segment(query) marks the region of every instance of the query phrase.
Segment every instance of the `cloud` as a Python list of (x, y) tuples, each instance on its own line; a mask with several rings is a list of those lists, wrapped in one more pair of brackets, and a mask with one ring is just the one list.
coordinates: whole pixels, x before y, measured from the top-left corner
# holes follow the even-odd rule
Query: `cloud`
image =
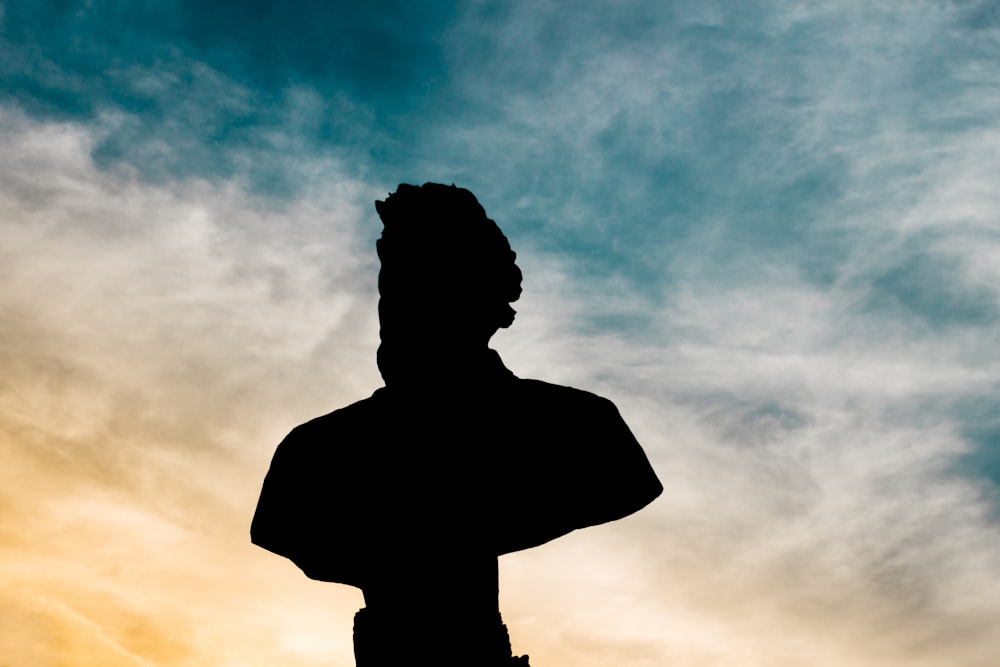
[[(319, 590), (264, 554), (247, 555), (246, 524), (271, 448), (291, 425), (356, 399), (377, 386), (373, 201), (400, 182), (443, 181), (471, 188), (510, 237), (526, 277), (517, 320), (495, 343), (518, 374), (587, 388), (615, 399), (665, 481), (666, 495), (637, 516), (503, 560), (504, 610), (516, 640), (541, 664), (990, 665), (997, 653), (996, 428), (1000, 244), (996, 235), (996, 46), (986, 5), (679, 3), (589, 3), (570, 12), (557, 3), (471, 3), (420, 11), (400, 5), (350, 10), (269, 4), (23, 5), (5, 8), (7, 105), (0, 118), (0, 292), (3, 375), (3, 544), (16, 557), (1, 566), (23, 586), (9, 596), (21, 627), (87, 640), (91, 620), (128, 652), (183, 663), (191, 653), (223, 658), (222, 643), (248, 641), (244, 662), (270, 654), (315, 665), (325, 653), (349, 659), (351, 592)], [(248, 610), (245, 620), (219, 622), (235, 604)], [(225, 629), (217, 641), (196, 632), (201, 624)], [(170, 644), (179, 627), (191, 631), (189, 645)], [(38, 640), (18, 647), (35, 658)]]
[[(275, 195), (300, 194), (299, 183), (266, 161), (241, 162), (241, 151), (251, 147), (273, 159), (282, 157), (288, 138), (296, 142), (300, 155), (333, 151), (358, 163), (370, 163), (369, 151), (385, 150), (406, 136), (409, 124), (393, 120), (417, 108), (427, 88), (443, 77), (438, 37), (454, 10), (448, 2), (426, 7), (391, 1), (349, 6), (343, 3), (320, 4), (296, 0), (292, 2), (150, 2), (140, 6), (127, 2), (47, 2), (6, 6), (1, 26), (11, 56), (4, 59), (3, 99), (41, 117), (86, 122), (107, 121), (112, 128), (92, 148), (100, 165), (130, 164), (142, 177), (159, 181), (180, 176), (197, 176), (209, 179), (245, 175), (257, 190)], [(318, 94), (323, 101), (303, 115), (301, 90)]]
[[(17, 584), (5, 593), (4, 607), (47, 637), (45, 649), (21, 643), (12, 655), (42, 656), (56, 664), (180, 664), (196, 655), (223, 665), (234, 656), (281, 655), (291, 664), (310, 665), (332, 653), (350, 656), (349, 640), (318, 643), (319, 626), (346, 624), (357, 604), (346, 589), (329, 598), (347, 616), (334, 622), (316, 599), (280, 618), (262, 602), (303, 586), (293, 569), (255, 555), (246, 535), (259, 484), (275, 443), (296, 423), (354, 399), (376, 385), (374, 283), (370, 255), (357, 249), (374, 245), (373, 215), (361, 215), (375, 196), (366, 185), (343, 177), (334, 163), (312, 163), (318, 188), (308, 200), (289, 205), (195, 179), (163, 185), (145, 183), (127, 169), (99, 170), (89, 157), (99, 132), (78, 124), (37, 122), (10, 108), (3, 111), (4, 149), (0, 158), (3, 284), (0, 299), (4, 311), (0, 439), (5, 462), (0, 500), (4, 513), (4, 578)], [(246, 599), (241, 619), (204, 632), (236, 600)], [(311, 643), (291, 639), (303, 626), (315, 629)], [(261, 567), (277, 567), (278, 575), (258, 575)]]
[(875, 316), (890, 310), (897, 317), (913, 316), (933, 327), (948, 326), (989, 326), (996, 323), (1000, 314), (1000, 308), (995, 291), (983, 285), (955, 284), (963, 269), (958, 261), (946, 262), (943, 258), (917, 255), (888, 270), (873, 281), (869, 300), (864, 307), (871, 310)]
[[(839, 330), (838, 310), (815, 292), (808, 311), (788, 294), (757, 287), (719, 302), (707, 295), (669, 320), (695, 329), (683, 341), (660, 347), (609, 335), (581, 341), (569, 331), (551, 332), (551, 366), (541, 370), (542, 377), (561, 377), (613, 397), (652, 457), (667, 490), (651, 509), (613, 527), (587, 532), (523, 556), (505, 582), (508, 591), (545, 585), (525, 573), (529, 565), (550, 573), (559, 563), (561, 578), (549, 595), (553, 607), (588, 609), (587, 594), (569, 592), (581, 582), (598, 580), (585, 564), (604, 561), (587, 551), (612, 549), (617, 572), (629, 572), (627, 580), (596, 586), (592, 601), (624, 598), (623, 608), (644, 610), (638, 621), (618, 627), (586, 620), (586, 612), (574, 613), (570, 622), (621, 648), (635, 632), (659, 638), (658, 654), (697, 664), (765, 664), (781, 659), (793, 664), (988, 664), (996, 649), (991, 629), (998, 610), (993, 574), (998, 566), (990, 489), (978, 479), (952, 474), (953, 465), (975, 450), (951, 401), (956, 394), (994, 393), (995, 363), (983, 368), (955, 363), (963, 352), (951, 341), (901, 343), (846, 340), (832, 346), (827, 336)], [(531, 617), (534, 599), (507, 605)], [(597, 360), (562, 369), (565, 358)], [(741, 306), (760, 309), (758, 318), (742, 317)], [(690, 637), (677, 630), (693, 622), (700, 619)], [(784, 305), (778, 319), (768, 303)], [(982, 424), (984, 404), (972, 420)]]
[(926, 171), (954, 140), (981, 130), (992, 114), (989, 40), (973, 38), (957, 9), (931, 4), (903, 8), (758, 5), (617, 3), (613, 9), (597, 2), (570, 13), (553, 4), (500, 5), (485, 3), (417, 9), (392, 3), (357, 9), (260, 4), (146, 4), (142, 10), (103, 4), (58, 9), (52, 4), (8, 10), (4, 29), (15, 48), (8, 93), (29, 111), (52, 105), (80, 118), (103, 119), (109, 129), (93, 149), (99, 164), (130, 163), (145, 177), (160, 181), (180, 175), (240, 179), (260, 194), (293, 197), (301, 191), (291, 155), (336, 157), (360, 179), (374, 170), (387, 182), (458, 181), (494, 203), (492, 210), (516, 236), (521, 230), (548, 253), (574, 253), (591, 273), (624, 276), (656, 301), (678, 279), (672, 265), (685, 259), (687, 241), (713, 234), (720, 242), (698, 248), (702, 263), (723, 284), (758, 275), (762, 264), (795, 264), (809, 281), (836, 281), (852, 245), (838, 222), (855, 201), (888, 190), (911, 196), (926, 184), (906, 175)]

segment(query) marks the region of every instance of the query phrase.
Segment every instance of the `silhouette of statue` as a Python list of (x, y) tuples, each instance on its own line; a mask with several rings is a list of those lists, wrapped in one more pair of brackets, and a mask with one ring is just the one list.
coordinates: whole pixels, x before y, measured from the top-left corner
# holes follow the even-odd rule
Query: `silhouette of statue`
[(253, 543), (292, 560), (310, 578), (360, 587), (367, 605), (355, 616), (355, 651), (357, 667), (395, 667), (406, 664), (474, 667), (528, 665), (527, 656), (514, 657), (498, 608), (497, 556), (537, 546), (575, 530), (618, 519), (648, 505), (663, 490), (642, 450), (611, 401), (581, 390), (515, 377), (487, 345), (494, 332), (513, 323), (515, 311), (508, 304), (520, 297), (521, 274), (507, 240), (470, 191), (429, 182), (421, 187), (404, 185), (375, 207), (385, 226), (376, 246), (382, 265), (379, 276), (381, 341), (376, 360), (386, 385), (370, 397), (296, 427), (279, 445), (266, 477), (251, 528)]

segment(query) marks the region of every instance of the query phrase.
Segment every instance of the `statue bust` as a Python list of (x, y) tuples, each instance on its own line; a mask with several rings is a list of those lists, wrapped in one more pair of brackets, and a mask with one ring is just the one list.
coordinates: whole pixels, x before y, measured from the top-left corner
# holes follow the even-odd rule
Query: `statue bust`
[(363, 591), (366, 606), (355, 618), (355, 653), (358, 667), (379, 667), (420, 662), (444, 666), (527, 665), (527, 657), (514, 657), (498, 608), (497, 556), (534, 547), (578, 529), (622, 518), (649, 504), (663, 490), (641, 448), (611, 402), (586, 391), (515, 377), (487, 345), (494, 332), (513, 323), (522, 276), (506, 238), (469, 190), (429, 182), (422, 186), (402, 185), (376, 208), (385, 226), (376, 246), (382, 265), (379, 277), (380, 344), (377, 362), (385, 384), (370, 397), (295, 427), (278, 446), (266, 477), (250, 531), (253, 543), (292, 560), (309, 578), (357, 586)]

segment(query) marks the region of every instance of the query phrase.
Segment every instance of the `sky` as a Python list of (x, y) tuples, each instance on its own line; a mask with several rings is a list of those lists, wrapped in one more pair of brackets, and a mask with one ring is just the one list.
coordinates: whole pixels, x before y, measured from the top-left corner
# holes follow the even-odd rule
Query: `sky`
[(1000, 655), (1000, 162), (1000, 5), (991, 1), (527, 1), (409, 2), (10, 0), (0, 3), (0, 597), (0, 663), (5, 667), (160, 667), (351, 666), (351, 616), (364, 603), (357, 589), (307, 580), (291, 563), (249, 544), (248, 526), (274, 446), (296, 424), (367, 396), (382, 384), (374, 362), (378, 338), (375, 241), (381, 229), (373, 204), (401, 183), (450, 182), (472, 190), (509, 238), (525, 277), (516, 322), (492, 341), (515, 374), (587, 389), (615, 401), (666, 487), (663, 496), (634, 516), (501, 559), (501, 605), (516, 652), (541, 667), (894, 667), (987, 667)]

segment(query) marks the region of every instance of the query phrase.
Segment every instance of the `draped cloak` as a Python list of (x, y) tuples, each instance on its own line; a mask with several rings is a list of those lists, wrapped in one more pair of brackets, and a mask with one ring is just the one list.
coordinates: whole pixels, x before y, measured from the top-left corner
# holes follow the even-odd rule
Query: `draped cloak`
[(366, 587), (410, 554), (460, 552), (502, 554), (537, 546), (574, 530), (622, 518), (649, 504), (663, 489), (636, 439), (612, 402), (589, 392), (514, 376), (493, 351), (483, 367), (447, 381), (384, 386), (370, 397), (295, 427), (278, 446), (264, 483), (250, 531), (253, 543), (292, 560), (309, 578)]

